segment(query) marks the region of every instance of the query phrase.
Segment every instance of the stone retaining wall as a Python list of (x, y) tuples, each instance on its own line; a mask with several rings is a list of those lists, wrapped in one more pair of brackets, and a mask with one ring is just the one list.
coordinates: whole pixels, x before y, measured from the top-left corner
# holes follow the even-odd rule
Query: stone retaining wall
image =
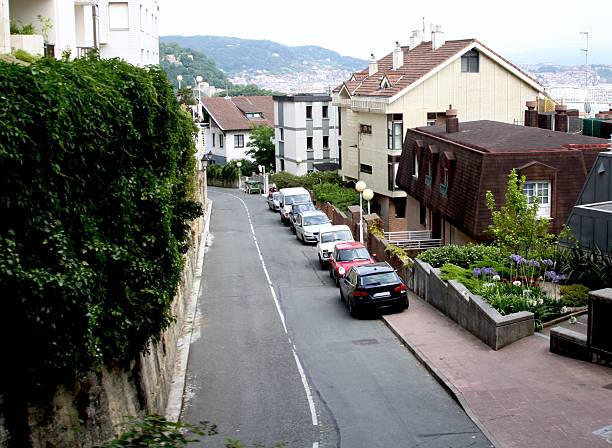
[(465, 286), (458, 282), (453, 280), (446, 282), (441, 278), (439, 270), (420, 260), (415, 259), (409, 286), (412, 291), (487, 344), (493, 349), (497, 350), (518, 340), (534, 333), (534, 317), (532, 312), (519, 312), (503, 316), (480, 297), (469, 292)]

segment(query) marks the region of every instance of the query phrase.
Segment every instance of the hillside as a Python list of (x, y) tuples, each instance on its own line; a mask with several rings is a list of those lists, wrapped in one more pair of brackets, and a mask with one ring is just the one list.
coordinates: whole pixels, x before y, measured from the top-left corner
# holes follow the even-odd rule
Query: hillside
[(317, 46), (305, 46), (291, 47), (267, 40), (252, 40), (229, 37), (211, 36), (161, 36), (160, 42), (175, 42), (182, 46), (200, 50), (213, 59), (224, 72), (230, 75), (246, 72), (264, 71), (268, 73), (277, 74), (306, 71), (316, 69), (352, 71), (362, 69), (368, 62), (359, 59), (343, 56), (333, 51)]

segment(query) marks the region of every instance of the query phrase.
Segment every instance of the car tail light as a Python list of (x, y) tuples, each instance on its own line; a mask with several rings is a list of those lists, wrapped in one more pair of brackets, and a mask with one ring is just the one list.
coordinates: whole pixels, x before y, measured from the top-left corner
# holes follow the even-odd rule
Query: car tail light
[(405, 284), (401, 283), (401, 284), (394, 288), (394, 292), (404, 292), (406, 291), (406, 287)]
[(366, 297), (368, 296), (368, 292), (359, 290), (354, 290), (352, 294), (355, 297)]

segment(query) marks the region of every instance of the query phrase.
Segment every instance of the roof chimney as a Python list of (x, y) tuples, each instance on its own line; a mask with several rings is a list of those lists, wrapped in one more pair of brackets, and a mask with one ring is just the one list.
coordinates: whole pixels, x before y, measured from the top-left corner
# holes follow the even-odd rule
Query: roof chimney
[(431, 34), (432, 50), (436, 50), (440, 48), (445, 43), (445, 39), (442, 31), (442, 27), (439, 25), (435, 25), (432, 23), (430, 29), (431, 27)]
[(524, 125), (527, 127), (538, 127), (538, 113), (535, 109), (537, 105), (537, 101), (527, 101), (526, 106), (528, 110), (525, 111), (525, 116)]
[(452, 105), (449, 105), (449, 109), (446, 112), (446, 133), (454, 133), (459, 131), (459, 122), (457, 116), (458, 112), (456, 109), (452, 109)]
[(377, 62), (373, 53), (371, 55), (371, 59), (369, 65), (369, 76), (371, 76), (378, 72), (378, 66)]
[(423, 36), (421, 30), (413, 30), (410, 37), (409, 42), (409, 49), (411, 49), (415, 48), (421, 44), (423, 40)]
[(396, 42), (396, 46), (393, 53), (393, 69), (398, 69), (402, 67), (404, 63), (404, 58), (403, 51), (399, 43), (400, 42)]
[(554, 119), (555, 123), (555, 131), (562, 132), (568, 132), (568, 126), (567, 105), (557, 104), (555, 107), (555, 115)]

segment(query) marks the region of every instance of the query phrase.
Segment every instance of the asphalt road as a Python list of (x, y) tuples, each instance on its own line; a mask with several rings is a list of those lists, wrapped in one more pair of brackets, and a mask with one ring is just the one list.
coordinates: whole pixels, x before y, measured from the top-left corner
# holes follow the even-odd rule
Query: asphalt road
[(249, 445), (261, 443), (268, 447), (281, 443), (286, 447), (343, 447), (347, 448), (402, 447), (489, 447), (489, 442), (460, 408), (376, 316), (358, 320), (350, 318), (328, 273), (319, 267), (315, 246), (303, 246), (288, 229), (280, 224), (279, 215), (268, 210), (265, 200), (260, 195), (247, 195), (239, 191), (210, 188), (209, 193), (214, 202), (208, 247), (204, 262), (202, 286), (198, 301), (198, 327), (194, 333), (189, 356), (186, 391), (182, 420), (193, 423), (204, 420), (218, 424), (219, 435), (205, 438), (201, 446), (222, 447), (228, 437)]

